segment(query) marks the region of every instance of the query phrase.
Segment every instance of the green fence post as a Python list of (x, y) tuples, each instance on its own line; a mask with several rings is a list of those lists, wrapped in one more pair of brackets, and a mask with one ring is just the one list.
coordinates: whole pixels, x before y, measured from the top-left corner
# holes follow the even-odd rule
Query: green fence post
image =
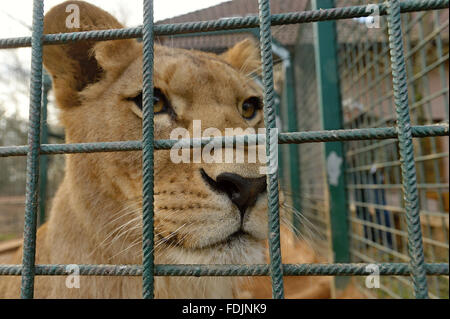
[[(335, 21), (314, 23), (314, 33), (317, 79), (319, 104), (322, 120), (322, 126), (324, 130), (334, 130), (343, 128), (342, 113), (339, 80), (339, 73), (337, 59), (337, 42), (336, 25)], [(342, 142), (331, 143), (329, 142), (324, 144), (325, 150), (325, 157), (327, 176), (329, 209), (332, 237), (332, 246), (334, 254), (333, 262), (340, 263), (349, 262), (349, 241), (348, 237), (347, 200), (344, 163), (345, 156)], [(334, 0), (312, 0), (313, 10), (329, 8), (334, 8)], [(344, 289), (349, 279), (345, 277), (336, 277), (335, 282), (336, 290)]]
[[(45, 221), (46, 203), (47, 191), (48, 171), (48, 155), (42, 155), (39, 162), (40, 167), (39, 172), (40, 172), (39, 183), (39, 225), (42, 225)], [(47, 114), (48, 94), (50, 90), (51, 86), (51, 81), (49, 75), (46, 73), (44, 73), (43, 80), (42, 110), (41, 119), (41, 144), (48, 144), (48, 135)]]

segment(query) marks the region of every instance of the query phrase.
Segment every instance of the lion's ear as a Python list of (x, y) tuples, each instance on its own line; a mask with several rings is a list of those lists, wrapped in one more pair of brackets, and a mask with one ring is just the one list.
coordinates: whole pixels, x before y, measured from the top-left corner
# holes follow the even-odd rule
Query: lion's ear
[(220, 57), (239, 71), (246, 74), (253, 73), (259, 73), (261, 63), (259, 49), (257, 45), (253, 40), (249, 39), (245, 39), (235, 45), (224, 53), (220, 55)]
[[(136, 43), (134, 40), (113, 40), (104, 42), (86, 41), (79, 41), (61, 45), (45, 45), (43, 52), (43, 62), (45, 67), (52, 76), (55, 95), (60, 107), (67, 107), (80, 105), (79, 93), (88, 85), (96, 82), (102, 77), (104, 72), (108, 72), (108, 68), (118, 68), (113, 60), (118, 61), (121, 56), (125, 55), (124, 60), (127, 54)], [(44, 34), (51, 34), (97, 30), (124, 28), (112, 15), (97, 7), (82, 1), (67, 1), (52, 8), (44, 17)], [(79, 25), (73, 21), (79, 17)]]

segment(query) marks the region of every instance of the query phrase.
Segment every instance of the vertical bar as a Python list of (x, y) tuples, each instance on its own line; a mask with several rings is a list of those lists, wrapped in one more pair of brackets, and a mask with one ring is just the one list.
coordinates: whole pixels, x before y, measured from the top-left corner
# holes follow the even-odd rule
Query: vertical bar
[[(40, 159), (39, 168), (40, 172), (39, 183), (39, 225), (42, 225), (45, 221), (46, 204), (47, 192), (48, 170), (48, 155), (41, 155)], [(48, 135), (47, 114), (48, 94), (51, 87), (51, 82), (50, 78), (48, 74), (44, 72), (43, 79), (42, 109), (41, 126), (41, 144), (48, 144)]]
[(25, 210), (23, 251), (22, 265), (21, 298), (28, 299), (33, 298), (34, 294), (34, 275), (36, 244), (36, 227), (39, 192), (39, 164), (40, 142), (40, 131), (42, 88), (42, 48), (43, 20), (43, 0), (34, 0), (33, 5), (33, 20), (31, 44), (32, 48), (31, 71), (29, 117), (28, 144), (26, 190), (26, 203)]
[(416, 167), (415, 169), (411, 124), (409, 112), (407, 75), (406, 71), (403, 44), (401, 25), (400, 4), (398, 0), (388, 0), (387, 5), (388, 17), (389, 45), (390, 49), (392, 72), (394, 96), (394, 102), (396, 107), (399, 145), (400, 150), (403, 193), (405, 204), (408, 234), (408, 248), (410, 256), (410, 262), (416, 298), (428, 298), (428, 292), (427, 281), (424, 262), (424, 257), (419, 207), (419, 197), (417, 186)]
[(270, 259), (270, 271), (272, 283), (272, 295), (274, 299), (280, 299), (284, 298), (284, 290), (282, 264), (281, 256), (280, 239), (279, 204), (278, 183), (278, 175), (277, 168), (274, 173), (270, 171), (270, 167), (274, 162), (273, 157), (277, 157), (277, 151), (272, 142), (271, 133), (276, 132), (276, 116), (274, 108), (273, 58), (272, 53), (271, 19), (270, 6), (270, 0), (259, 0), (260, 39), (261, 52), (263, 72), (264, 98), (264, 118), (266, 130), (266, 151), (268, 162), (267, 182), (268, 204), (269, 247)]
[[(339, 70), (337, 60), (337, 46), (336, 21), (327, 21), (314, 24), (314, 30), (316, 65), (319, 104), (322, 120), (322, 125), (324, 130), (331, 130), (342, 129), (343, 125), (339, 78)], [(327, 168), (327, 176), (329, 208), (329, 213), (331, 225), (332, 241), (332, 246), (334, 254), (334, 262), (341, 263), (349, 262), (348, 216), (347, 218), (348, 209), (345, 176), (345, 159), (343, 146), (343, 142), (334, 142), (332, 143), (325, 143), (325, 164)], [(321, 8), (334, 8), (334, 0), (313, 0), (313, 10), (318, 10)], [(346, 285), (348, 281), (348, 277), (335, 277), (335, 284), (337, 289), (343, 289)]]
[(153, 0), (144, 0), (143, 37), (143, 298), (149, 299), (154, 298), (154, 255), (153, 251), (154, 241), (154, 226), (153, 222), (154, 218), (154, 120), (153, 97), (153, 69), (154, 57), (153, 12)]
[[(295, 83), (293, 66), (291, 57), (289, 55), (289, 59), (286, 65), (285, 73), (286, 87), (286, 97), (288, 117), (288, 132), (294, 132), (298, 131), (295, 89)], [(299, 158), (299, 146), (296, 144), (292, 144), (288, 146), (289, 148), (289, 161), (290, 183), (292, 195), (293, 207), (299, 212), (301, 211), (300, 202), (300, 181)], [(293, 229), (296, 235), (299, 235), (300, 223), (301, 221), (298, 213), (293, 213)]]
[[(410, 88), (409, 95), (411, 99), (410, 103), (413, 105), (419, 102), (418, 107), (411, 109), (412, 122), (418, 125), (433, 124), (433, 117), (432, 107), (430, 101), (421, 101), (423, 96), (427, 97), (431, 95), (431, 89), (429, 76), (428, 74), (413, 82)], [(403, 34), (406, 39), (405, 44), (405, 53), (410, 52), (415, 45), (411, 35), (413, 29), (417, 31), (419, 43), (424, 43), (425, 32), (424, 23), (428, 25), (427, 20), (431, 15), (427, 15), (426, 11), (420, 13), (411, 20), (409, 15), (403, 15), (405, 28)], [(439, 159), (428, 161), (421, 161), (416, 164), (416, 170), (418, 183), (441, 183), (441, 176), (439, 164)], [(427, 46), (422, 46), (415, 55), (406, 61), (406, 66), (407, 74), (414, 74), (414, 70), (420, 69), (424, 71), (427, 67)], [(431, 154), (438, 154), (436, 140), (435, 138), (427, 138), (418, 140), (416, 152), (416, 156), (425, 156)], [(436, 296), (440, 299), (439, 277), (435, 276), (430, 278), (433, 284), (429, 289), (429, 293), (430, 297)], [(419, 189), (418, 192), (422, 210), (429, 211), (431, 208), (427, 199), (427, 190)], [(423, 238), (433, 239), (433, 230), (430, 224), (430, 215), (424, 214), (425, 221)], [(428, 249), (429, 257), (432, 261), (436, 260), (437, 251), (434, 244), (429, 244)], [(436, 189), (437, 201), (438, 206), (437, 210), (444, 211), (443, 203), (440, 199), (439, 192), (441, 190)], [(426, 142), (428, 142), (431, 149), (426, 148)], [(429, 176), (430, 170), (432, 174), (432, 182)]]

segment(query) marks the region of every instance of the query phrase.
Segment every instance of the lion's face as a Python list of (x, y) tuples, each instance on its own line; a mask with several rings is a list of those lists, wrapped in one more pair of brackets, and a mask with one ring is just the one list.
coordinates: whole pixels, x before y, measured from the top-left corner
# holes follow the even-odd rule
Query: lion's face
[[(155, 226), (157, 243), (193, 250), (252, 245), (265, 237), (267, 231), (266, 222), (265, 176), (259, 173), (260, 163), (223, 164), (217, 163), (193, 162), (193, 151), (189, 151), (189, 163), (174, 163), (169, 150), (157, 150), (155, 154), (154, 170), (155, 190)], [(259, 128), (264, 127), (261, 90), (245, 73), (238, 70), (220, 57), (205, 53), (155, 46), (154, 87), (155, 139), (170, 139), (173, 131), (180, 128), (187, 129), (193, 138), (194, 121), (201, 121), (202, 128), (216, 128), (225, 134), (225, 128)], [(126, 119), (127, 132), (118, 133), (114, 138), (125, 140), (142, 139), (142, 55), (139, 55), (104, 94), (113, 100), (104, 107), (118, 109), (114, 117)], [(142, 197), (141, 153), (135, 154), (132, 161), (123, 153), (116, 153), (114, 159), (109, 165), (121, 163), (124, 176), (118, 185), (129, 200)], [(248, 196), (240, 202), (233, 201), (233, 196)], [(236, 49), (241, 50), (252, 44), (248, 42), (239, 45)], [(109, 112), (105, 109), (98, 111), (100, 115)]]
[[(261, 162), (249, 163), (246, 156), (244, 163), (217, 163), (193, 162), (193, 150), (189, 150), (190, 163), (175, 163), (170, 150), (156, 150), (154, 156), (154, 176), (155, 238), (157, 249), (173, 262), (195, 262), (195, 260), (180, 260), (192, 256), (203, 256), (210, 262), (224, 263), (239, 262), (262, 262), (262, 242), (267, 232), (267, 208), (265, 176), (260, 174)], [(194, 136), (194, 121), (201, 121), (202, 132), (208, 128), (216, 128), (225, 136), (225, 129), (264, 128), (262, 109), (262, 90), (249, 76), (258, 66), (257, 49), (251, 41), (243, 41), (222, 55), (155, 46), (154, 71), (154, 139), (171, 139), (173, 130), (183, 128)], [(143, 71), (142, 44), (134, 40), (119, 40), (96, 43), (76, 43), (63, 46), (47, 46), (44, 51), (44, 64), (53, 77), (56, 99), (62, 110), (61, 119), (66, 129), (67, 142), (125, 141), (142, 139), (142, 77)], [(124, 224), (134, 225), (123, 240), (133, 243), (141, 240), (142, 196), (142, 152), (116, 152), (69, 155), (68, 173), (81, 190), (101, 194), (119, 205), (106, 221), (111, 229)], [(110, 15), (83, 3), (80, 15), (83, 19), (83, 9), (87, 9), (84, 30), (120, 27)], [(57, 21), (57, 12), (50, 11), (46, 16), (45, 33), (69, 32)], [(224, 150), (222, 160), (226, 159)], [(95, 24), (100, 19), (102, 24)]]

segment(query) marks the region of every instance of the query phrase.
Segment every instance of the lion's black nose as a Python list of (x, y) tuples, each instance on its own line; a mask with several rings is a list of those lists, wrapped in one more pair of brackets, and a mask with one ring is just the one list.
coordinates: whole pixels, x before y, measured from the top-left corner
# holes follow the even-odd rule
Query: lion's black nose
[(245, 178), (239, 175), (232, 173), (223, 173), (218, 175), (216, 179), (216, 184), (219, 189), (226, 193), (234, 204), (239, 208), (242, 219), (247, 209), (248, 208), (255, 204), (258, 195), (266, 190), (266, 177), (254, 178)]

